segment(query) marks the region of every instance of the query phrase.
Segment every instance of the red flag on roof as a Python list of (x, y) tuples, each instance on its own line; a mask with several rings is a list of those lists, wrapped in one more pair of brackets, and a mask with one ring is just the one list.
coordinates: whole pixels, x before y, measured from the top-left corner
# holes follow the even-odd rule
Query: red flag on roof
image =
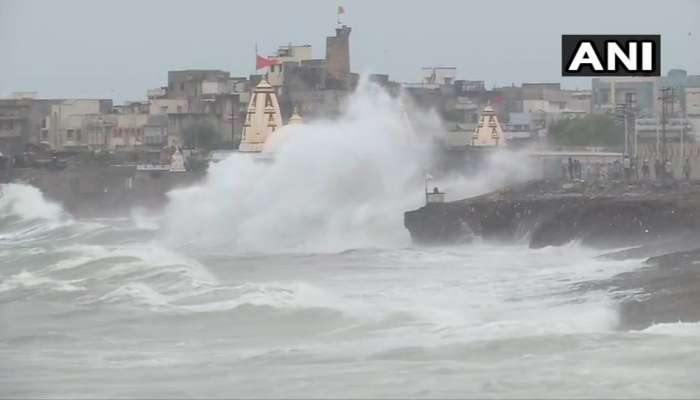
[(258, 55), (256, 55), (256, 69), (260, 69), (271, 66), (272, 65), (280, 64), (280, 61), (278, 60), (268, 58)]

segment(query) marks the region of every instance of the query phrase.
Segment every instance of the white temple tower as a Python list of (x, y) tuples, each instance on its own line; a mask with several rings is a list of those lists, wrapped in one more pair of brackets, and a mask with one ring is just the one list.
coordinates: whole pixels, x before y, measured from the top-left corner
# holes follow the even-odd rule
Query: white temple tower
[(506, 146), (506, 139), (500, 124), (493, 108), (488, 104), (483, 110), (477, 127), (474, 132), (471, 145), (477, 147), (485, 147)]
[(244, 152), (261, 152), (267, 139), (282, 127), (282, 120), (279, 105), (274, 88), (263, 78), (253, 91), (248, 108), (245, 121), (242, 140), (239, 147), (239, 151)]

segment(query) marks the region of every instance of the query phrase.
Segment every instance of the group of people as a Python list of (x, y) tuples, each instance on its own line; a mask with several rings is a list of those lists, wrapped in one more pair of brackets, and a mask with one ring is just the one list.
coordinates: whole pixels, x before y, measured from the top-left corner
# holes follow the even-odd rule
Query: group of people
[[(668, 158), (664, 161), (656, 159), (653, 165), (655, 179), (675, 179), (672, 163)], [(690, 180), (692, 169), (689, 157), (685, 158), (682, 165), (681, 171), (683, 179)], [(645, 159), (642, 163), (641, 169), (642, 175), (644, 179), (650, 179), (651, 167), (649, 160)], [(635, 170), (635, 178), (639, 176)]]
[[(581, 163), (580, 160), (569, 157), (565, 169), (564, 173), (570, 180), (579, 179), (613, 179), (640, 180), (640, 169), (642, 178), (648, 180), (651, 175), (651, 166), (649, 160), (643, 160), (640, 167), (636, 158), (632, 158), (626, 155), (622, 160), (616, 160), (613, 162), (604, 163), (600, 162), (590, 163)], [(656, 159), (653, 166), (655, 179), (675, 179), (672, 164), (670, 160), (663, 161)], [(691, 163), (689, 158), (685, 158), (682, 167), (682, 174), (685, 179), (689, 181), (692, 171)]]

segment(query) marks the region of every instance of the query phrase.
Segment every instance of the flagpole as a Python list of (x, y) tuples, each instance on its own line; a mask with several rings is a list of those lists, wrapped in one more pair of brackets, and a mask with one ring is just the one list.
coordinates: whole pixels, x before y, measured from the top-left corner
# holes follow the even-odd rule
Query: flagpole
[(254, 63), (255, 61), (254, 68), (255, 73), (257, 73), (257, 65), (258, 47), (257, 42), (255, 42), (255, 48), (254, 50), (255, 52)]
[(429, 181), (433, 179), (432, 174), (431, 176), (428, 172), (424, 171), (424, 185), (425, 201), (427, 206), (429, 198), (428, 181)]

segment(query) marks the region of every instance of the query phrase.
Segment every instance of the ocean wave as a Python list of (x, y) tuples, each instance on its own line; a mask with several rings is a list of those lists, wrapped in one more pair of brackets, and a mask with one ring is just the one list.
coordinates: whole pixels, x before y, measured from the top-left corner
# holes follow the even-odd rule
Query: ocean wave
[(13, 216), (17, 216), (25, 220), (30, 220), (39, 219), (56, 222), (60, 222), (70, 218), (58, 204), (49, 201), (45, 199), (39, 189), (29, 185), (9, 183), (0, 185), (0, 218), (5, 218)]
[(700, 336), (700, 322), (685, 322), (679, 321), (675, 323), (661, 323), (655, 324), (639, 332), (657, 335), (682, 336), (686, 336), (695, 337)]
[(247, 306), (294, 310), (321, 308), (332, 308), (332, 296), (317, 287), (301, 282), (283, 283), (265, 283), (261, 284), (247, 283), (236, 286), (203, 286), (191, 291), (160, 291), (146, 283), (141, 281), (128, 283), (94, 299), (83, 298), (82, 303), (87, 304), (101, 303), (106, 304), (118, 304), (130, 306), (145, 306), (153, 310), (160, 311), (195, 313), (203, 313), (228, 311)]
[(27, 271), (23, 271), (17, 274), (12, 275), (0, 281), (0, 293), (18, 289), (48, 288), (52, 290), (64, 292), (73, 292), (86, 290), (85, 287), (75, 285), (75, 283), (82, 281), (80, 280), (72, 280), (68, 281), (53, 279), (49, 277), (38, 275)]

